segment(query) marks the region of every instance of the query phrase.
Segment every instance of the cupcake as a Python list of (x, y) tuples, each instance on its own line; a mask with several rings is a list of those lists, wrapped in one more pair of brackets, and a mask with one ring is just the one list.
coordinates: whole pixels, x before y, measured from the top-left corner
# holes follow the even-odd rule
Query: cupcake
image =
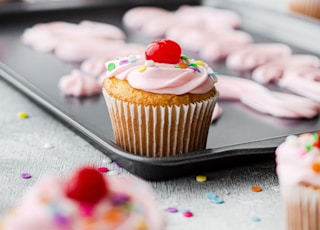
[(289, 3), (289, 9), (293, 12), (298, 13), (303, 15), (320, 19), (320, 1), (318, 0), (290, 0)]
[(0, 225), (0, 230), (90, 230), (160, 230), (164, 229), (164, 223), (161, 212), (158, 208), (157, 204), (151, 189), (147, 184), (139, 179), (131, 177), (115, 176), (105, 177), (95, 169), (90, 167), (85, 167), (78, 170), (69, 178), (64, 179), (58, 178), (47, 178), (33, 187), (26, 193), (21, 202), (11, 211), (8, 214)]
[(277, 173), (278, 175), (283, 204), (285, 220), (285, 225), (287, 230), (320, 230), (320, 220), (318, 217), (320, 214), (320, 132), (317, 133), (306, 133), (299, 136), (288, 136), (284, 143), (281, 144), (276, 150)]
[(160, 40), (151, 43), (146, 47), (145, 55), (133, 55), (112, 60), (106, 63), (107, 72), (103, 84), (103, 91), (111, 120), (116, 143), (125, 150), (137, 155), (151, 157), (159, 157), (170, 156), (205, 149), (213, 110), (219, 94), (214, 87), (216, 80), (215, 72), (203, 61), (195, 60), (181, 54), (181, 48), (177, 43), (171, 40)]

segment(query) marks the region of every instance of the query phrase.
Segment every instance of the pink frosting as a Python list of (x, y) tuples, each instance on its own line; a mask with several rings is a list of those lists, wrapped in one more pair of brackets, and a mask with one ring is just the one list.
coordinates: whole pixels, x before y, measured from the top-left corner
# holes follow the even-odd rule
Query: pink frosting
[(320, 108), (319, 104), (307, 98), (302, 97), (291, 94), (272, 91), (260, 84), (250, 80), (236, 77), (219, 75), (219, 80), (216, 85), (219, 92), (219, 96), (220, 100), (228, 99), (237, 100), (241, 101), (244, 104), (254, 109), (263, 113), (269, 114), (276, 117), (287, 118), (312, 118), (319, 114)]
[[(64, 229), (73, 230), (87, 230), (89, 221), (91, 230), (137, 230), (141, 229), (152, 230), (163, 230), (165, 225), (163, 217), (153, 194), (152, 190), (148, 184), (139, 179), (120, 176), (109, 176), (107, 180), (109, 185), (110, 193), (95, 205), (94, 209), (90, 209), (67, 197), (64, 191), (66, 181), (56, 178), (47, 178), (29, 190), (23, 198), (20, 204), (12, 211), (8, 215), (4, 220), (2, 230), (60, 230)], [(128, 208), (122, 205), (115, 205), (113, 200), (118, 194), (129, 198)], [(108, 213), (112, 214), (116, 207), (119, 211), (119, 219), (107, 219)]]
[(80, 97), (81, 96), (87, 96), (96, 95), (101, 93), (101, 85), (99, 81), (99, 80), (94, 77), (90, 76), (88, 76), (84, 74), (78, 70), (73, 70), (70, 74), (70, 75), (63, 76), (59, 81), (59, 87), (63, 94), (68, 95)]
[(277, 173), (281, 184), (285, 184), (291, 186), (300, 185), (298, 184), (304, 183), (315, 186), (320, 186), (320, 172), (313, 170), (313, 164), (320, 164), (320, 148), (312, 145), (317, 141), (319, 141), (319, 137), (317, 137), (317, 134), (309, 135), (304, 134), (300, 136), (288, 136), (285, 142), (280, 145), (276, 150)]
[(232, 53), (227, 57), (226, 64), (228, 68), (233, 69), (239, 71), (250, 71), (259, 66), (277, 58), (283, 56), (288, 56), (292, 53), (290, 47), (284, 44), (278, 43), (261, 43), (259, 44), (252, 44)]
[(320, 66), (320, 59), (317, 57), (313, 55), (289, 55), (291, 56), (281, 57), (275, 58), (275, 59), (260, 66), (253, 71), (252, 76), (254, 80), (264, 84), (264, 83), (268, 83), (274, 81), (276, 81), (281, 78), (285, 70), (289, 68), (304, 67), (310, 67), (319, 68)]
[[(181, 95), (186, 93), (197, 94), (203, 94), (208, 92), (213, 88), (216, 81), (215, 74), (211, 68), (205, 63), (201, 61), (195, 61), (191, 59), (186, 60), (189, 64), (186, 68), (177, 68), (178, 64), (173, 64), (155, 63), (152, 61), (147, 61), (141, 56), (130, 56), (128, 57), (113, 60), (106, 63), (107, 72), (106, 74), (106, 78), (115, 77), (120, 80), (127, 80), (132, 87), (138, 89), (150, 92), (162, 94), (172, 94)], [(196, 64), (197, 64), (197, 68), (193, 68), (190, 64)]]
[(294, 68), (290, 68), (285, 70), (282, 77), (279, 81), (278, 84), (282, 87), (290, 90), (298, 94), (319, 102), (320, 102), (320, 68), (308, 67), (296, 67)]

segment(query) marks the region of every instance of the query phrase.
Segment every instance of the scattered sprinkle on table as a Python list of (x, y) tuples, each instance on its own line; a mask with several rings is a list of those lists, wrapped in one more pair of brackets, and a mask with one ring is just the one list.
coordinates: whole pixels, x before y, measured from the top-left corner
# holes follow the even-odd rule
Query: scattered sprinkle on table
[(106, 167), (99, 167), (98, 170), (99, 172), (104, 173), (109, 171), (110, 170)]
[(253, 192), (261, 192), (262, 190), (263, 189), (259, 186), (252, 186), (251, 189)]
[(174, 213), (178, 212), (178, 209), (174, 207), (170, 207), (165, 210), (170, 213)]
[(206, 193), (206, 197), (209, 201), (214, 203), (217, 204), (221, 204), (225, 202), (221, 199), (223, 198), (218, 197), (215, 193), (211, 192), (207, 192), (209, 193)]
[(196, 181), (200, 182), (204, 182), (207, 181), (207, 177), (203, 175), (200, 175), (196, 176)]
[(112, 162), (113, 161), (109, 158), (106, 158), (102, 160), (103, 165), (104, 164), (108, 164)]
[(20, 119), (25, 119), (29, 117), (29, 115), (25, 112), (20, 112), (19, 111), (18, 116)]
[(30, 179), (32, 177), (31, 174), (27, 173), (22, 173), (21, 176), (23, 179)]
[(251, 221), (256, 222), (260, 222), (261, 220), (261, 218), (257, 216), (252, 216), (251, 219)]
[(114, 163), (117, 168), (120, 168), (121, 167), (119, 163), (116, 162)]
[(191, 211), (187, 211), (182, 213), (184, 217), (193, 217), (193, 213)]
[(49, 143), (45, 143), (44, 146), (45, 149), (51, 149), (55, 147), (53, 145)]

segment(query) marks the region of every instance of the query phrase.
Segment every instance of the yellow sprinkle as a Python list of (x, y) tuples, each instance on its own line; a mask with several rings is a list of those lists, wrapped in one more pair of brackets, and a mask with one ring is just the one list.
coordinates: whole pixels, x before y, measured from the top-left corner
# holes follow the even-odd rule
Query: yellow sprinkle
[(203, 61), (199, 60), (195, 61), (196, 64), (201, 66), (205, 66), (205, 63)]
[(28, 118), (28, 114), (24, 112), (19, 112), (18, 115), (19, 118), (24, 119)]
[(143, 66), (139, 68), (138, 71), (140, 72), (144, 72), (147, 68), (147, 66)]
[(203, 175), (198, 175), (196, 178), (197, 181), (199, 182), (203, 182), (207, 181), (207, 177)]

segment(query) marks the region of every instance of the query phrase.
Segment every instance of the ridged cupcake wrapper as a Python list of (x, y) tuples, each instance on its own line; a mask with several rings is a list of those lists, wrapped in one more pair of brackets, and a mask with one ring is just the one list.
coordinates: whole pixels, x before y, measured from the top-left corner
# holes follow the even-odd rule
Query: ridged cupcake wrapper
[(103, 93), (107, 104), (116, 142), (118, 145), (127, 151), (141, 156), (156, 157), (170, 156), (193, 151), (202, 150), (206, 148), (207, 138), (214, 106), (219, 95), (206, 100), (188, 105), (172, 106), (146, 106), (133, 104), (116, 99), (108, 94), (103, 89)]
[(290, 10), (294, 12), (300, 13), (305, 15), (314, 17), (316, 18), (320, 18), (320, 1), (318, 0), (290, 0), (289, 5)]
[(285, 230), (320, 230), (320, 190), (313, 187), (303, 186), (296, 186), (288, 188), (281, 187), (284, 210), (285, 224)]

